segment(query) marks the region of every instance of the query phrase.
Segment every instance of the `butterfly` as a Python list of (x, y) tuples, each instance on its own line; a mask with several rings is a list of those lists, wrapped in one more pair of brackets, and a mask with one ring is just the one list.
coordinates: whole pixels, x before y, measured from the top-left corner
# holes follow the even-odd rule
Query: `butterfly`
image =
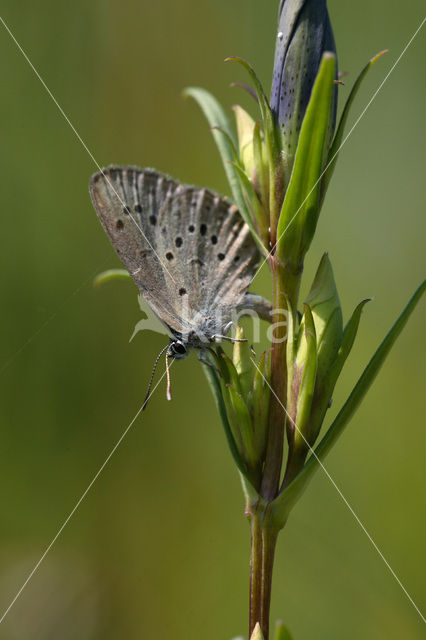
[(270, 304), (261, 297), (246, 293), (259, 263), (260, 255), (249, 228), (242, 218), (236, 206), (208, 189), (184, 185), (167, 176), (152, 169), (110, 166), (93, 175), (90, 181), (90, 193), (95, 210), (114, 248), (142, 295), (172, 336), (165, 355), (177, 359), (186, 357), (191, 348), (203, 350), (213, 343), (227, 338), (226, 334), (232, 325), (232, 318), (243, 309), (257, 311), (262, 318), (269, 314)]

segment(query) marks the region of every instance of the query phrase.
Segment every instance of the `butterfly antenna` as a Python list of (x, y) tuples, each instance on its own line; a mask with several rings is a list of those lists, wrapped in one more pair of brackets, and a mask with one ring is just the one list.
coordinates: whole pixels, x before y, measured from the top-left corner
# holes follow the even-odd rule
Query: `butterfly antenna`
[(166, 396), (168, 401), (171, 401), (172, 397), (171, 396), (171, 385), (170, 374), (169, 363), (168, 354), (166, 351), (166, 359), (165, 357), (166, 363), (166, 369), (167, 387)]
[[(150, 395), (151, 390), (154, 377), (157, 366), (161, 356), (169, 347), (168, 343), (160, 352), (156, 358), (152, 371), (147, 390), (147, 391), (144, 399), (142, 411), (146, 408)], [(169, 382), (168, 384), (168, 389), (169, 387)], [(168, 375), (168, 379), (169, 381), (169, 377)]]

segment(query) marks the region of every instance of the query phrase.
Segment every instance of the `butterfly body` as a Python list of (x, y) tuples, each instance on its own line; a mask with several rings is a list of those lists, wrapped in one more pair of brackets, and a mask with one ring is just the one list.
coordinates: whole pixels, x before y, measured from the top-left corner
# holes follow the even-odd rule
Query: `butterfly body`
[(242, 219), (235, 205), (207, 189), (183, 185), (155, 170), (112, 166), (92, 176), (90, 187), (91, 198), (98, 216), (118, 255), (151, 308), (170, 331), (172, 339), (168, 355), (178, 358), (185, 357), (190, 348), (201, 349), (223, 337), (231, 326), (235, 311), (244, 306), (247, 289), (254, 275), (259, 259), (259, 253), (248, 227)]

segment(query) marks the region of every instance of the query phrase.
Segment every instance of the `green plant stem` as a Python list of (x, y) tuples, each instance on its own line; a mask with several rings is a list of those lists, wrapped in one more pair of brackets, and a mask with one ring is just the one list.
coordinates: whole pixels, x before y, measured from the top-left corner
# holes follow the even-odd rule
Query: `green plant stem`
[(286, 301), (282, 291), (279, 272), (275, 259), (272, 263), (273, 281), (273, 315), (274, 337), (272, 345), (271, 362), (271, 385), (273, 392), (271, 396), (269, 414), (269, 426), (268, 439), (265, 463), (260, 494), (266, 500), (271, 502), (276, 495), (279, 487), (283, 453), (284, 427), (285, 423), (285, 413), (282, 405), (285, 401), (287, 381), (287, 374), (285, 364), (287, 327), (283, 323), (284, 319), (280, 310), (286, 309)]
[(273, 307), (274, 313), (272, 321), (275, 329), (271, 358), (271, 386), (272, 390), (269, 415), (269, 428), (267, 450), (260, 494), (266, 501), (272, 501), (276, 496), (279, 490), (283, 454), (284, 434), (286, 415), (284, 408), (286, 404), (287, 384), (286, 352), (288, 324), (283, 322), (283, 313), (287, 308), (287, 299), (290, 303), (291, 309), (296, 310), (301, 274), (293, 275), (284, 270), (275, 256), (270, 263), (273, 277)]
[(271, 369), (271, 383), (272, 391), (269, 412), (269, 427), (267, 448), (259, 501), (250, 511), (251, 533), (250, 616), (250, 636), (259, 621), (265, 640), (269, 638), (269, 617), (273, 568), (275, 547), (279, 528), (271, 524), (268, 514), (269, 503), (277, 496), (280, 486), (286, 417), (287, 374), (286, 357), (288, 324), (284, 315), (289, 300), (291, 309), (296, 309), (301, 274), (295, 276), (286, 272), (274, 257), (271, 262), (273, 278), (274, 339), (272, 346)]
[(282, 487), (283, 488), (287, 487), (303, 468), (308, 451), (308, 449), (304, 447), (298, 447), (298, 449), (294, 449), (294, 447), (290, 446), (289, 451), (287, 465), (284, 476)]
[(249, 636), (250, 638), (258, 621), (259, 623), (265, 640), (269, 639), (269, 616), (274, 556), (278, 531), (267, 525), (264, 517), (265, 511), (258, 506), (251, 516), (251, 551), (250, 574), (250, 605)]

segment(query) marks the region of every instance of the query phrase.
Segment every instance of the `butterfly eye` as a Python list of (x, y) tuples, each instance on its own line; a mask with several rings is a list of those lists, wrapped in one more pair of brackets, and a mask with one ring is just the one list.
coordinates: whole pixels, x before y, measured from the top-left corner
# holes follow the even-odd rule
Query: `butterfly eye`
[(185, 346), (182, 342), (178, 341), (171, 343), (171, 351), (174, 356), (183, 356), (187, 355), (187, 351)]

